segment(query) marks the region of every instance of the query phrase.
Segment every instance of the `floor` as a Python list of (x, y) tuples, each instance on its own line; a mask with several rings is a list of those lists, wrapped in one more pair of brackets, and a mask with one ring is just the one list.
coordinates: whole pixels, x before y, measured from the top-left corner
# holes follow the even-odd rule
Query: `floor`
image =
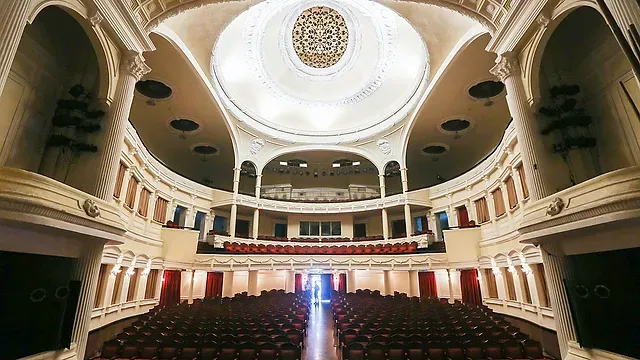
[(338, 360), (337, 349), (335, 346), (335, 340), (332, 312), (330, 303), (324, 303), (320, 305), (311, 305), (311, 309), (307, 329), (307, 336), (305, 340), (305, 346), (302, 353), (302, 360)]

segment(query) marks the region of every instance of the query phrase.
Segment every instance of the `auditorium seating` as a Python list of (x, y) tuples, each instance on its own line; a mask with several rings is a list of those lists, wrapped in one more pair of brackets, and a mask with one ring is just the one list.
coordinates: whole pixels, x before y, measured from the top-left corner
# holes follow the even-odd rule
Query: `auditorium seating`
[(238, 295), (232, 299), (217, 299), (197, 300), (192, 304), (183, 303), (173, 307), (156, 307), (125, 329), (113, 339), (104, 343), (101, 354), (91, 360), (225, 360), (300, 360), (308, 316), (308, 301), (298, 295), (275, 291), (265, 292), (259, 297)]
[(389, 244), (367, 245), (333, 246), (312, 246), (290, 245), (243, 244), (235, 242), (224, 242), (224, 252), (231, 254), (311, 254), (344, 255), (365, 255), (402, 254), (411, 254), (417, 252), (418, 248), (416, 242)]
[(550, 359), (543, 354), (539, 344), (513, 326), (501, 316), (484, 307), (471, 307), (457, 302), (452, 304), (436, 299), (423, 299), (388, 296), (380, 296), (378, 292), (360, 291), (355, 294), (334, 294), (332, 303), (336, 332), (344, 360), (456, 360), (499, 359)]

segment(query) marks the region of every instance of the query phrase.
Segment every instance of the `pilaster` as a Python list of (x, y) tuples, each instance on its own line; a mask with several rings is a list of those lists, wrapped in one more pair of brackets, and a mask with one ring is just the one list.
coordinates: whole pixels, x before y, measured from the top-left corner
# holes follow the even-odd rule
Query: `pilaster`
[(30, 1), (22, 0), (5, 0), (0, 3), (0, 95), (2, 95), (3, 90), (16, 54), (24, 29), (27, 24), (27, 20), (28, 10), (31, 4)]

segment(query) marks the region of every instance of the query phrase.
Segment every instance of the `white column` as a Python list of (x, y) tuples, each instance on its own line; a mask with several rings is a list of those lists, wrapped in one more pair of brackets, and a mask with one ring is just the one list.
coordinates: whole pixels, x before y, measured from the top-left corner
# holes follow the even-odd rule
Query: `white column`
[(482, 298), (488, 298), (489, 296), (488, 288), (487, 284), (487, 280), (484, 275), (483, 270), (485, 269), (477, 269)]
[(379, 174), (379, 180), (380, 192), (381, 198), (384, 198), (386, 195), (386, 184), (384, 174)]
[(248, 295), (260, 295), (260, 293), (258, 290), (258, 271), (256, 270), (249, 270), (248, 273)]
[(547, 283), (549, 287), (549, 294), (556, 324), (556, 328), (562, 359), (566, 356), (568, 348), (568, 341), (577, 341), (576, 330), (575, 332), (567, 294), (564, 285), (564, 281), (567, 277), (566, 261), (565, 256), (561, 248), (557, 244), (551, 243), (541, 245), (541, 250)]
[(449, 294), (449, 303), (453, 304), (455, 300), (454, 296), (452, 278), (452, 274), (453, 270), (447, 269), (447, 275)]
[(237, 212), (237, 206), (236, 204), (232, 204), (231, 208), (231, 212), (229, 222), (229, 235), (232, 237), (236, 236), (235, 235), (236, 228)]
[(383, 270), (383, 279), (384, 295), (393, 295), (392, 285), (391, 282), (389, 270)]
[(195, 270), (191, 270), (190, 273), (189, 285), (188, 300), (188, 304), (192, 304), (193, 302), (194, 285), (195, 275)]
[(172, 199), (169, 203), (167, 207), (167, 213), (165, 219), (165, 223), (168, 221), (173, 221), (173, 220), (177, 206), (177, 203)]
[(348, 270), (347, 273), (347, 292), (350, 293), (355, 293), (356, 289), (356, 275), (354, 270)]
[(102, 242), (95, 241), (85, 245), (82, 253), (75, 263), (72, 276), (73, 279), (81, 281), (79, 298), (72, 333), (72, 343), (76, 343), (76, 357), (83, 360), (85, 354), (92, 308), (95, 295), (102, 256), (103, 246)]
[(185, 208), (185, 220), (184, 227), (187, 228), (191, 228), (195, 227), (195, 219), (197, 211), (192, 207), (189, 207)]
[(496, 282), (498, 283), (498, 293), (500, 298), (505, 300), (509, 300), (510, 299), (509, 294), (507, 282), (507, 276), (511, 276), (511, 275), (506, 267), (501, 267), (500, 269), (499, 267), (501, 274), (500, 279), (502, 280), (501, 284), (502, 292), (502, 297), (500, 297), (500, 282)]
[(287, 270), (285, 276), (285, 292), (288, 293), (294, 293), (295, 291), (295, 271), (291, 270)]
[(501, 189), (503, 196), (504, 207), (506, 211), (507, 218), (509, 219), (509, 223), (515, 225), (515, 223), (513, 222), (511, 209), (509, 205), (508, 197), (508, 193), (505, 182), (500, 182), (499, 188)]
[(407, 168), (402, 168), (400, 169), (401, 173), (401, 177), (402, 189), (403, 193), (406, 193), (408, 190), (408, 185)]
[(145, 297), (146, 288), (148, 280), (148, 275), (143, 275), (142, 273), (144, 272), (144, 268), (139, 268), (138, 271), (139, 272), (138, 279), (138, 286), (137, 293), (135, 297), (135, 300), (140, 301), (138, 300), (143, 300)]
[(404, 208), (405, 226), (406, 236), (408, 237), (412, 235), (413, 233), (413, 228), (411, 212), (410, 205), (405, 203)]
[(155, 191), (150, 194), (149, 201), (147, 208), (147, 212), (146, 223), (147, 226), (150, 225), (154, 216), (154, 213), (157, 196), (157, 192)]
[(118, 81), (113, 102), (110, 106), (103, 124), (103, 136), (98, 152), (99, 158), (94, 191), (94, 195), (106, 201), (111, 201), (118, 171), (121, 152), (130, 111), (134, 95), (135, 84), (145, 74), (151, 70), (144, 62), (142, 55), (134, 53), (124, 55), (121, 61)]
[(22, 37), (23, 31), (27, 24), (27, 20), (28, 10), (31, 5), (30, 1), (22, 0), (5, 0), (0, 3), (0, 95), (2, 95), (3, 90), (16, 54), (20, 41)]
[(516, 295), (516, 300), (521, 303), (526, 303), (525, 298), (522, 287), (522, 284), (520, 280), (519, 273), (518, 269), (516, 267), (516, 269), (513, 273), (509, 272), (508, 276), (512, 276), (513, 281)]
[(385, 240), (389, 238), (389, 225), (387, 209), (385, 208), (384, 207), (381, 211), (382, 217), (382, 225), (383, 237)]
[(260, 198), (261, 189), (261, 185), (262, 177), (264, 175), (258, 174), (256, 177), (255, 194), (256, 198)]
[(524, 196), (522, 189), (522, 182), (521, 184), (522, 179), (520, 178), (519, 173), (517, 170), (512, 169), (511, 174), (511, 176), (514, 182), (514, 186), (516, 190), (517, 200), (520, 208), (522, 208), (523, 204)]
[(119, 198), (116, 201), (120, 208), (120, 212), (123, 209), (125, 201), (129, 182), (131, 177), (131, 173), (132, 171), (130, 167), (127, 167), (124, 172), (123, 180), (121, 185), (120, 194)]
[(134, 267), (128, 267), (122, 269), (125, 274), (124, 273), (122, 284), (122, 288), (120, 296), (120, 298), (118, 301), (119, 304), (125, 303), (128, 295), (128, 291), (130, 282), (131, 281), (130, 276), (126, 275), (126, 273), (129, 269)]
[(155, 290), (154, 299), (159, 299), (160, 297), (163, 283), (164, 271), (166, 270), (162, 269), (159, 274), (156, 285)]
[(431, 213), (430, 212), (427, 216), (429, 227), (429, 228), (435, 235), (437, 240), (439, 238), (437, 222), (438, 221), (435, 214)]
[[(603, 2), (606, 6), (606, 9), (602, 9), (605, 13), (605, 19), (609, 22), (615, 22), (621, 31), (623, 36), (628, 44), (637, 44), (638, 39), (634, 39), (629, 30), (631, 25), (633, 24), (637, 27), (640, 23), (640, 5), (637, 1), (621, 0), (603, 0)], [(635, 55), (633, 52), (634, 46), (629, 46), (630, 53), (626, 54), (628, 58), (631, 57), (635, 57), (635, 59), (631, 58), (629, 61), (637, 63), (640, 58), (640, 54), (637, 49)], [(640, 81), (638, 78), (640, 75), (636, 66), (634, 66), (634, 70), (637, 80)], [(606, 14), (609, 9), (610, 14)]]
[(528, 181), (530, 196), (534, 201), (545, 197), (553, 192), (549, 183), (550, 179), (545, 173), (544, 157), (546, 153), (533, 112), (528, 102), (521, 76), (520, 64), (515, 54), (505, 53), (498, 57), (495, 65), (490, 72), (501, 80), (505, 85), (507, 93), (506, 98), (509, 110), (512, 116), (521, 152), (525, 174)]
[(477, 218), (475, 207), (473, 203), (472, 203), (470, 199), (468, 199), (465, 204), (465, 206), (467, 210), (470, 222), (472, 220), (476, 222), (476, 224), (478, 223)]
[(418, 271), (416, 270), (410, 270), (408, 271), (409, 281), (409, 296), (412, 297), (420, 297), (419, 288)]
[(115, 265), (110, 265), (108, 268), (109, 272), (108, 273), (107, 283), (105, 289), (104, 297), (103, 302), (103, 307), (107, 307), (111, 305), (111, 301), (113, 294), (115, 286), (116, 275), (112, 274), (111, 272), (114, 268)]
[(223, 292), (222, 296), (225, 297), (232, 297), (236, 294), (233, 293), (233, 291), (234, 271), (225, 271), (223, 274)]
[(236, 194), (238, 193), (239, 189), (240, 175), (241, 169), (239, 168), (234, 168), (233, 171), (233, 193)]
[(459, 225), (458, 220), (457, 214), (457, 210), (455, 207), (451, 206), (450, 205), (447, 211), (447, 215), (449, 224), (450, 227), (454, 227)]
[(253, 234), (253, 239), (257, 239), (258, 238), (259, 230), (259, 209), (256, 208), (254, 211), (253, 218), (253, 228), (252, 226)]
[(487, 190), (485, 190), (485, 198), (487, 202), (487, 206), (489, 211), (490, 220), (492, 223), (496, 222), (496, 217), (495, 206), (492, 194)]
[(136, 190), (132, 207), (132, 208), (135, 214), (136, 213), (138, 212), (139, 201), (141, 194), (142, 188), (143, 190), (143, 184), (142, 186), (141, 181), (138, 181), (136, 186)]

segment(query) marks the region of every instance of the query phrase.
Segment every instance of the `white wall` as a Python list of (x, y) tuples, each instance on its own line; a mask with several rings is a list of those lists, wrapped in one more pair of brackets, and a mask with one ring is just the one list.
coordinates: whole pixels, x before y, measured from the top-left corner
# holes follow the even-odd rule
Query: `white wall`
[(390, 288), (392, 292), (397, 291), (401, 293), (410, 294), (409, 273), (408, 271), (389, 271), (389, 277), (391, 284)]
[(280, 290), (285, 290), (286, 274), (286, 270), (279, 270), (277, 271), (258, 271), (258, 292), (265, 290), (269, 291), (273, 289)]

